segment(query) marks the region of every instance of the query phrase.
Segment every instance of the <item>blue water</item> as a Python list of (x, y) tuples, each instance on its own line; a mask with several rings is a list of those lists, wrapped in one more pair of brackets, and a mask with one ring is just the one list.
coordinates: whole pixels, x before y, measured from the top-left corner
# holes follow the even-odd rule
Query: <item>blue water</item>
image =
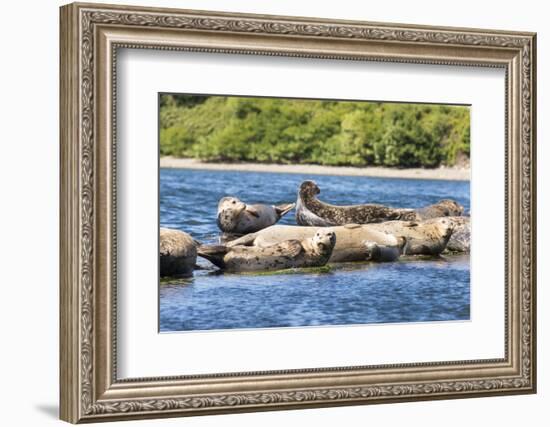
[[(207, 261), (199, 258), (198, 264), (205, 269), (194, 271), (194, 278), (160, 283), (160, 331), (173, 331), (380, 323), (461, 320), (470, 318), (470, 268), (468, 255), (455, 255), (432, 259), (403, 258), (393, 263), (357, 263), (337, 264), (327, 273), (284, 274), (263, 276), (231, 274), (221, 274)], [(231, 172), (176, 169), (160, 169), (160, 226), (184, 230), (203, 243), (218, 242), (219, 232), (216, 223), (217, 202), (223, 196), (234, 195), (249, 203), (279, 204), (295, 201), (297, 188), (303, 180), (314, 179), (321, 189), (320, 199), (335, 204), (379, 203), (399, 207), (419, 207), (434, 203), (443, 198), (453, 198), (463, 205), (468, 213), (470, 208), (470, 182), (455, 181), (418, 180), (244, 172)], [(295, 224), (293, 210), (280, 223)]]

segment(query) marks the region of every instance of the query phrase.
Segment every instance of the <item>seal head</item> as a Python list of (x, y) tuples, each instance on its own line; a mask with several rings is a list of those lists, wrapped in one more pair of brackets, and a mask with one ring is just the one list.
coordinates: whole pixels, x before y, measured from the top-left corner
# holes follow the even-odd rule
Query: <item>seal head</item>
[(224, 231), (230, 232), (234, 230), (238, 224), (239, 218), (241, 214), (246, 208), (246, 204), (237, 198), (235, 197), (224, 197), (218, 202), (217, 217), (217, 223), (220, 228)]
[(336, 236), (335, 232), (329, 229), (324, 229), (320, 228), (322, 229), (317, 230), (315, 234), (312, 238), (312, 246), (313, 252), (322, 255), (326, 255), (330, 256), (336, 243)]
[(300, 186), (299, 194), (301, 195), (303, 199), (305, 199), (309, 197), (313, 197), (319, 194), (320, 194), (320, 189), (317, 184), (313, 181), (309, 180), (305, 180)]
[(295, 207), (295, 203), (288, 203), (277, 205), (253, 204), (246, 204), (235, 197), (223, 197), (218, 204), (217, 223), (219, 227), (223, 232), (233, 234), (243, 234), (252, 233), (275, 224), (286, 214)]

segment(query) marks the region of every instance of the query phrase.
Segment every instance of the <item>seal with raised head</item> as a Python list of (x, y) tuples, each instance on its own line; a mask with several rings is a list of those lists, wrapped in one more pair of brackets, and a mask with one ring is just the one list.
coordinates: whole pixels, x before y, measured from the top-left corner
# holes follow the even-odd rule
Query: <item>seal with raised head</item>
[(179, 230), (164, 228), (160, 228), (159, 238), (160, 276), (184, 277), (191, 276), (196, 263), (197, 253), (197, 242), (188, 234)]
[(287, 213), (295, 207), (294, 203), (278, 205), (270, 205), (257, 204), (249, 205), (234, 197), (224, 197), (218, 202), (217, 219), (217, 223), (220, 229), (225, 233), (238, 234), (243, 234), (255, 232), (275, 224)]
[(367, 204), (344, 206), (331, 205), (320, 201), (316, 196), (320, 193), (320, 189), (314, 181), (307, 180), (302, 183), (298, 193), (296, 213), (296, 220), (299, 225), (318, 226), (330, 226), (350, 224), (365, 224), (393, 220), (413, 220), (417, 218), (415, 212), (411, 209), (398, 209), (376, 204)]
[(457, 216), (462, 215), (464, 208), (455, 201), (446, 199), (434, 204), (420, 209), (400, 208), (395, 208), (377, 204), (366, 204), (343, 206), (332, 205), (321, 201), (316, 197), (321, 191), (315, 182), (307, 180), (301, 184), (298, 194), (296, 212), (296, 220), (299, 225), (316, 226), (329, 226), (351, 224), (366, 224), (397, 220), (415, 221), (444, 216)]
[(249, 234), (228, 243), (229, 247), (247, 245), (259, 247), (268, 247), (286, 240), (300, 240), (310, 238), (320, 230), (332, 230), (336, 236), (336, 243), (329, 262), (372, 261), (384, 262), (397, 260), (406, 242), (406, 239), (355, 224), (350, 224), (345, 226), (327, 227), (316, 227), (281, 225), (275, 225), (254, 233)]
[(251, 246), (241, 246), (205, 245), (198, 247), (198, 255), (208, 260), (221, 269), (231, 272), (242, 272), (267, 271), (307, 267), (316, 267), (325, 265), (329, 260), (336, 242), (336, 237), (334, 232), (328, 229), (319, 229), (312, 237), (300, 240), (285, 240), (267, 247)]

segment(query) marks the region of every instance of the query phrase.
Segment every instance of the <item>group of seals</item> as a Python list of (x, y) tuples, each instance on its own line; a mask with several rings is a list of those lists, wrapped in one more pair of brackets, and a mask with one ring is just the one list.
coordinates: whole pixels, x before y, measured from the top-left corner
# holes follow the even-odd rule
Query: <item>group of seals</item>
[(318, 230), (332, 230), (336, 236), (336, 243), (329, 262), (368, 261), (393, 261), (401, 255), (439, 255), (445, 250), (454, 229), (453, 222), (448, 218), (438, 218), (421, 222), (405, 221), (392, 221), (384, 223), (368, 224), (347, 224), (343, 226), (327, 227), (294, 226), (286, 225), (275, 225), (254, 233), (249, 234), (228, 243), (228, 247), (246, 246), (267, 247), (291, 239), (305, 239), (310, 237)]
[[(260, 271), (304, 267), (318, 267), (330, 262), (369, 261), (386, 262), (395, 260), (402, 255), (438, 255), (445, 251), (468, 252), (470, 247), (470, 218), (463, 216), (464, 208), (454, 200), (444, 199), (435, 204), (418, 209), (396, 208), (375, 204), (344, 206), (331, 205), (316, 199), (321, 190), (314, 181), (304, 181), (298, 191), (297, 202), (278, 205), (247, 204), (235, 197), (224, 197), (219, 201), (217, 213), (217, 224), (224, 233), (230, 233), (233, 239), (224, 245), (199, 245), (188, 234), (175, 230), (161, 229), (160, 241), (161, 249), (161, 275), (189, 275), (195, 264), (197, 255), (208, 260), (221, 269), (232, 272)], [(278, 221), (295, 207), (297, 225), (276, 225)]]

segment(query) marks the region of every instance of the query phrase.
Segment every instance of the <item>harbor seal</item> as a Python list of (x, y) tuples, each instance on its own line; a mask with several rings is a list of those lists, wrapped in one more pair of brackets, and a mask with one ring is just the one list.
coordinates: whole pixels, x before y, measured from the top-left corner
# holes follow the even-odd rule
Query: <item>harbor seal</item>
[(446, 216), (461, 216), (465, 208), (453, 200), (445, 199), (433, 205), (418, 209), (400, 208), (395, 208), (377, 204), (365, 204), (345, 206), (332, 205), (318, 200), (316, 196), (321, 192), (315, 181), (305, 181), (301, 184), (298, 194), (296, 209), (296, 220), (299, 225), (316, 226), (330, 226), (350, 224), (367, 224), (395, 220), (419, 221), (425, 219)]
[(296, 220), (299, 225), (318, 226), (332, 226), (349, 224), (353, 223), (358, 224), (363, 224), (393, 220), (411, 220), (416, 219), (416, 215), (412, 209), (396, 209), (377, 204), (367, 204), (344, 206), (331, 205), (320, 201), (316, 196), (320, 193), (320, 189), (314, 181), (307, 180), (302, 183), (298, 193), (296, 215)]
[(294, 203), (272, 206), (260, 204), (248, 205), (235, 197), (224, 197), (218, 202), (217, 219), (217, 223), (220, 229), (225, 233), (238, 234), (243, 234), (255, 232), (275, 224), (287, 213), (295, 207)]
[(449, 218), (443, 217), (420, 221), (390, 221), (382, 223), (362, 225), (364, 227), (397, 236), (405, 237), (406, 241), (402, 251), (402, 255), (440, 255), (446, 248), (454, 229), (454, 224)]
[(406, 242), (404, 238), (400, 238), (390, 234), (370, 229), (357, 224), (351, 225), (321, 228), (315, 227), (284, 225), (275, 225), (232, 241), (227, 244), (229, 247), (246, 245), (260, 247), (268, 247), (286, 240), (300, 240), (310, 238), (320, 230), (332, 230), (336, 236), (336, 243), (329, 262), (371, 261), (385, 262), (397, 260)]
[(457, 202), (453, 200), (449, 199), (443, 199), (437, 203), (423, 208), (417, 209), (415, 211), (417, 214), (417, 220), (422, 220), (441, 217), (459, 217), (463, 215), (464, 211), (464, 207)]
[(198, 247), (198, 255), (208, 260), (221, 269), (231, 272), (246, 272), (279, 270), (292, 268), (324, 266), (328, 261), (335, 245), (336, 237), (333, 231), (326, 229), (318, 229), (311, 238), (299, 240), (295, 239), (282, 241), (266, 247), (252, 246), (241, 246), (205, 245)]
[(160, 228), (159, 239), (160, 276), (163, 277), (169, 276), (174, 277), (187, 277), (192, 275), (194, 267), (196, 263), (197, 253), (197, 242), (188, 234), (179, 230), (164, 228)]

